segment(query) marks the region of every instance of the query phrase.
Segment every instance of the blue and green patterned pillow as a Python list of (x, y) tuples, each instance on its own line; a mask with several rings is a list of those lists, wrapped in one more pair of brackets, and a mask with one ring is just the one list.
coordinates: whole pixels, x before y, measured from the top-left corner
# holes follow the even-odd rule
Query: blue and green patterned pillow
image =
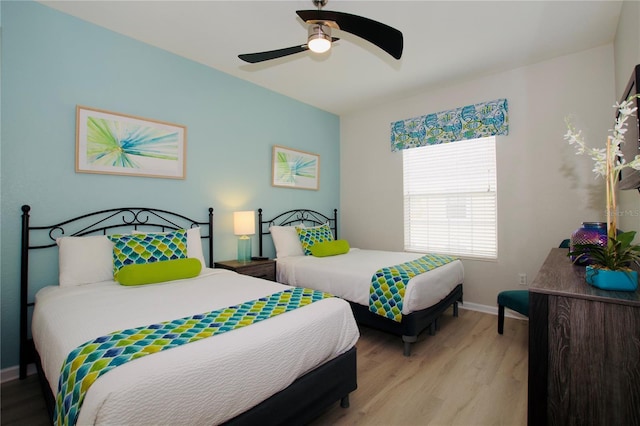
[(296, 231), (298, 235), (305, 255), (312, 255), (311, 247), (315, 244), (327, 241), (333, 241), (334, 237), (331, 228), (326, 224), (325, 224), (317, 227), (307, 228), (300, 228), (296, 227)]
[(114, 276), (116, 276), (119, 270), (126, 265), (148, 263), (178, 259), (187, 258), (187, 236), (185, 230), (179, 230), (168, 233), (158, 234), (150, 233), (146, 234), (112, 235), (107, 237), (114, 243), (113, 256)]

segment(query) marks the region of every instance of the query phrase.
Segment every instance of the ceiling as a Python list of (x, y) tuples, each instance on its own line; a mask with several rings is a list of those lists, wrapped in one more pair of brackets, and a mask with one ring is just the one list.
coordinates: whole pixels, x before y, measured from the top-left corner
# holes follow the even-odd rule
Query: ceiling
[(306, 43), (306, 27), (294, 11), (314, 8), (311, 0), (267, 1), (183, 1), (120, 1), (76, 0), (72, 1), (39, 1), (50, 7), (256, 84), (327, 111), (340, 115), (370, 106), (402, 98), (418, 91), (423, 91), (511, 69), (613, 42), (621, 8), (621, 1), (541, 1), (362, 1), (330, 0), (324, 9), (361, 15), (399, 29), (404, 34), (404, 52), (401, 60), (396, 60), (377, 47), (348, 33), (334, 30), (333, 36), (341, 38), (329, 52), (321, 55), (307, 52), (257, 64), (247, 64), (236, 55), (289, 47)]

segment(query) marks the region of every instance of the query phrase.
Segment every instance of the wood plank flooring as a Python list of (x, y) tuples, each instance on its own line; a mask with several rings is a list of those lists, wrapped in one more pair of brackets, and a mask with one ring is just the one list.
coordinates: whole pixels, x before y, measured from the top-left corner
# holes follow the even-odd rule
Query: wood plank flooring
[(361, 328), (362, 336), (358, 345), (358, 389), (350, 395), (350, 408), (345, 410), (337, 404), (315, 422), (314, 426), (329, 425), (526, 425), (527, 409), (528, 341), (528, 322), (506, 317), (504, 335), (497, 334), (497, 316), (460, 309), (458, 319), (446, 314), (440, 319), (440, 331), (434, 336), (423, 334), (413, 346), (411, 358), (402, 356), (402, 345), (399, 338), (371, 329)]
[(13, 426), (20, 426), (24, 425), (33, 426), (41, 426), (50, 425), (51, 421), (48, 418), (48, 414), (37, 375), (32, 375), (23, 380), (15, 380), (1, 384), (1, 405), (0, 420), (2, 425)]
[[(411, 357), (403, 357), (401, 338), (361, 326), (361, 337), (358, 343), (358, 389), (350, 395), (350, 408), (342, 409), (337, 403), (312, 424), (313, 426), (336, 425), (382, 425), (386, 426), (441, 425), (526, 425), (527, 409), (528, 321), (506, 318), (504, 335), (497, 334), (497, 316), (460, 309), (458, 318), (453, 318), (449, 310), (441, 319), (439, 332), (434, 336), (424, 333), (413, 346)], [(23, 381), (15, 381), (2, 384), (1, 393), (2, 404), (0, 416), (2, 425), (48, 425), (47, 414), (36, 375)]]

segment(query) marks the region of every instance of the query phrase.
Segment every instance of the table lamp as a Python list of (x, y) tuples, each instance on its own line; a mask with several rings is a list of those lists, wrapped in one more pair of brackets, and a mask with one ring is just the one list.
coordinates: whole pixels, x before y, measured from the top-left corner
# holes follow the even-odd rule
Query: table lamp
[(234, 234), (239, 235), (238, 244), (238, 262), (245, 263), (251, 261), (251, 238), (248, 236), (255, 234), (255, 211), (239, 211), (234, 213)]

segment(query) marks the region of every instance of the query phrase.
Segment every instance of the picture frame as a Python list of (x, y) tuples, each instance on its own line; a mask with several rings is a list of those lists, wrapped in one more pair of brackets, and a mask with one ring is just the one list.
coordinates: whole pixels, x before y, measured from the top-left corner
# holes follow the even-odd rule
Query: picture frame
[(272, 167), (272, 186), (300, 189), (315, 190), (319, 190), (320, 159), (319, 155), (311, 153), (276, 145), (273, 146)]
[(186, 154), (187, 132), (186, 126), (145, 118), (77, 105), (76, 110), (76, 173), (109, 174), (161, 178), (186, 179)]

